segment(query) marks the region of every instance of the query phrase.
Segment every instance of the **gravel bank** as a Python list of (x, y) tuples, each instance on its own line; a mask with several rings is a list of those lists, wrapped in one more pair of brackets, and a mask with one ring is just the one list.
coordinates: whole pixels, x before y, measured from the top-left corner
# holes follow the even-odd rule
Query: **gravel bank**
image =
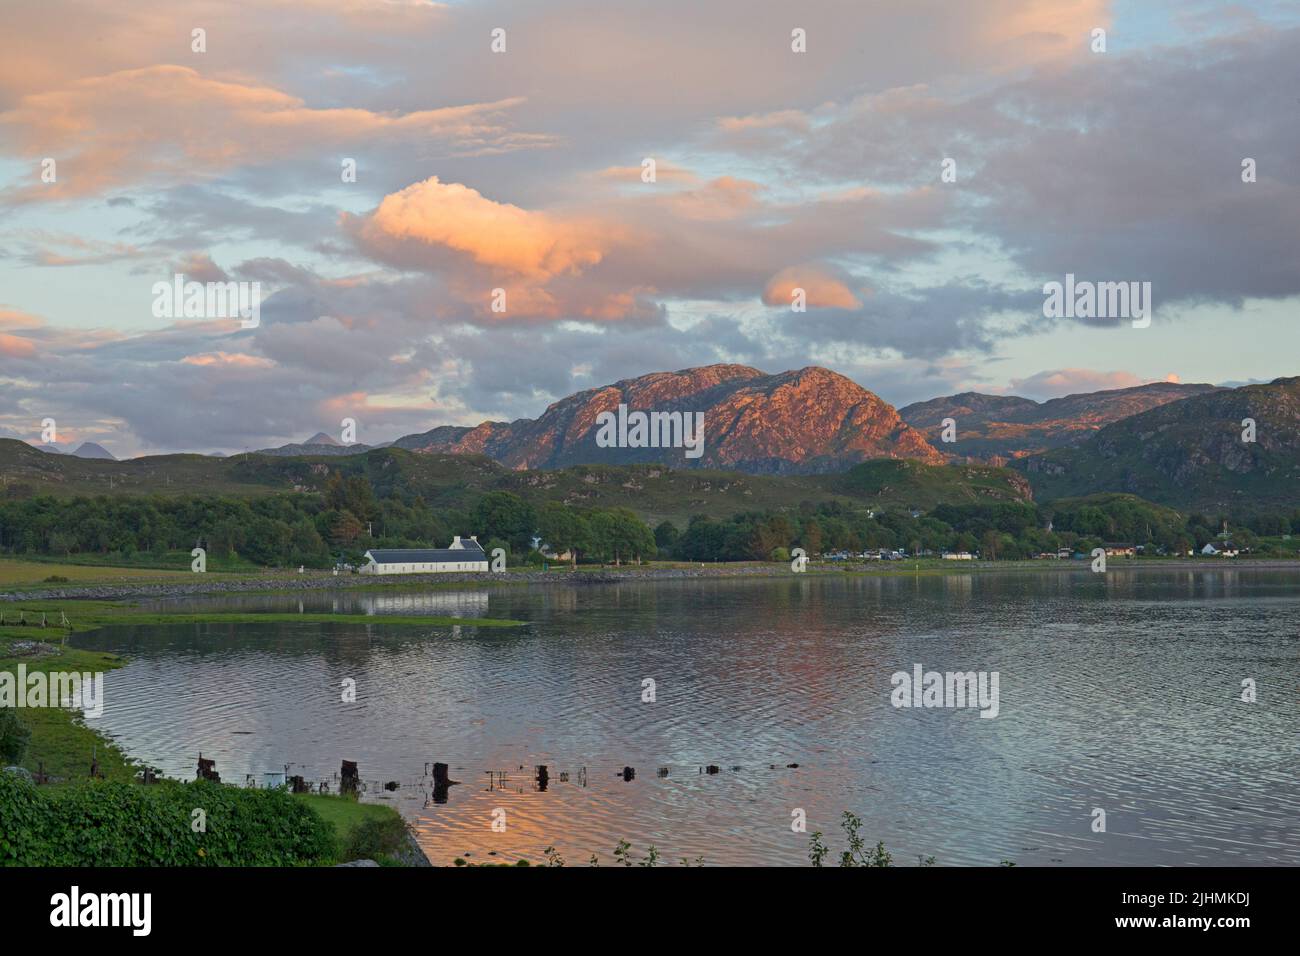
[[(53, 588), (0, 593), (0, 602), (91, 599), (162, 598), (231, 593), (282, 592), (370, 588), (395, 585), (409, 587), (434, 584), (440, 587), (462, 584), (476, 588), (499, 586), (534, 585), (574, 587), (653, 580), (675, 580), (747, 577), (794, 577), (786, 564), (754, 565), (710, 565), (688, 568), (641, 568), (568, 571), (515, 571), (503, 573), (443, 573), (419, 576), (411, 575), (366, 576), (351, 574), (336, 576), (319, 572), (291, 576), (277, 575), (229, 580), (199, 580), (183, 583), (127, 584)], [(1212, 559), (1112, 562), (1108, 573), (1134, 571), (1193, 571), (1300, 570), (1300, 560), (1232, 560)], [(1089, 564), (1082, 561), (976, 562), (953, 567), (926, 567), (921, 574), (1032, 571), (1083, 571)], [(905, 562), (852, 565), (811, 566), (805, 574), (901, 574), (909, 571)]]

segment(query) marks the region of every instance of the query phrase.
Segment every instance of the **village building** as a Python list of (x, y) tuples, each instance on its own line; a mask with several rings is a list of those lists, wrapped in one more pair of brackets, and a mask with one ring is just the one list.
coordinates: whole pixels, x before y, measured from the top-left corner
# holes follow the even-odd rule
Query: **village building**
[(1228, 558), (1234, 558), (1239, 555), (1240, 550), (1232, 541), (1208, 542), (1201, 550), (1202, 555), (1213, 556), (1218, 556)]
[(489, 572), (489, 563), (487, 555), (475, 536), (465, 539), (456, 535), (450, 546), (444, 549), (372, 549), (365, 552), (365, 562), (359, 569), (359, 573), (377, 575), (439, 573), (444, 572)]

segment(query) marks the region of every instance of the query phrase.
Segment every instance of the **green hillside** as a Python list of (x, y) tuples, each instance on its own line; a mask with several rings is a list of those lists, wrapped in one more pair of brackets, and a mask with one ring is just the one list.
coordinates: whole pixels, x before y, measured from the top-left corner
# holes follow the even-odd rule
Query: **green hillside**
[(554, 500), (582, 508), (630, 508), (652, 524), (666, 519), (684, 523), (693, 514), (725, 516), (744, 511), (797, 508), (804, 503), (838, 502), (927, 510), (940, 503), (1025, 500), (1030, 497), (1029, 483), (1010, 469), (969, 466), (929, 465), (907, 460), (880, 460), (861, 464), (840, 475), (767, 476), (708, 470), (674, 470), (660, 465), (578, 466), (552, 471), (513, 471), (483, 456), (422, 454), (395, 448), (376, 449), (353, 456), (273, 456), (250, 454), (219, 458), (191, 455), (155, 456), (118, 462), (90, 460), (45, 453), (19, 441), (0, 440), (0, 480), (6, 496), (147, 495), (219, 495), (251, 497), (282, 493), (322, 491), (332, 474), (367, 477), (378, 496), (422, 497), (434, 509), (466, 508), (485, 491), (511, 491), (537, 506)]
[[(1014, 465), (1024, 470), (1040, 500), (1102, 492), (1125, 492), (1176, 508), (1248, 514), (1290, 508), (1300, 503), (1300, 378), (1282, 378), (1270, 383), (1217, 391), (1176, 401), (1106, 426), (1081, 445), (1018, 461)], [(1254, 422), (1254, 441), (1243, 440), (1246, 419)]]

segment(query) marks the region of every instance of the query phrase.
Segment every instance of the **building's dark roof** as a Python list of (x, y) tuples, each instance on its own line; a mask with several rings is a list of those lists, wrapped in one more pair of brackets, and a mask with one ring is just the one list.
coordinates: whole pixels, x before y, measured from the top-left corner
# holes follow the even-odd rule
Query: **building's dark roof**
[(486, 561), (487, 557), (482, 548), (473, 542), (465, 542), (466, 547), (459, 549), (373, 549), (367, 552), (377, 564), (434, 563), (442, 563)]

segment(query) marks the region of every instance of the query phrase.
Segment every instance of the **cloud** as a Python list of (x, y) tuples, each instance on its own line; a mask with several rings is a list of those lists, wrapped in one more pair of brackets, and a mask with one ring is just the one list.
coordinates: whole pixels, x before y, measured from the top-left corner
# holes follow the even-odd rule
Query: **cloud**
[(860, 304), (858, 298), (845, 282), (831, 270), (814, 264), (807, 264), (783, 269), (769, 280), (761, 295), (763, 303), (770, 306), (790, 307), (794, 290), (803, 289), (806, 306), (842, 309), (857, 308)]
[(35, 343), (28, 339), (7, 333), (0, 333), (0, 354), (8, 358), (19, 358), (24, 359), (34, 357), (36, 353)]
[(57, 182), (41, 183), (35, 166), (30, 185), (9, 190), (3, 197), (12, 202), (78, 198), (145, 182), (155, 185), (209, 178), (241, 166), (384, 142), (420, 143), (426, 152), (432, 146), (446, 153), (469, 156), (549, 145), (554, 141), (548, 136), (513, 132), (500, 123), (502, 115), (524, 102), (519, 98), (394, 114), (353, 107), (311, 108), (300, 98), (268, 86), (207, 78), (191, 67), (160, 64), (76, 80), (66, 88), (26, 94), (15, 107), (0, 114), (0, 130), (11, 140), (13, 153), (34, 161), (44, 156), (57, 159)]
[[(1014, 382), (1045, 395), (1139, 383), (1128, 373), (1050, 367), (1070, 360), (997, 359), (1004, 341), (1070, 331), (1041, 317), (1041, 284), (1050, 278), (1153, 281), (1156, 321), (1149, 336), (1123, 340), (1134, 368), (1163, 369), (1161, 337), (1186, 303), (1231, 308), (1248, 296), (1274, 300), (1300, 291), (1300, 275), (1285, 252), (1300, 244), (1300, 189), (1287, 172), (1300, 148), (1292, 91), (1300, 80), (1300, 31), (1251, 18), (1199, 15), (1194, 35), (1175, 30), (1151, 43), (1151, 23), (1097, 0), (825, 1), (799, 8), (753, 0), (628, 0), (593, 13), (589, 2), (439, 4), (377, 0), (272, 0), (254, 12), (193, 0), (157, 5), (13, 0), (0, 43), (0, 148), (8, 203), (0, 266), (12, 317), (0, 311), (0, 417), (28, 429), (34, 412), (52, 409), (90, 435), (120, 427), (119, 445), (259, 447), (335, 428), (341, 409), (361, 404), (368, 428), (400, 432), (526, 414), (571, 391), (648, 371), (734, 360), (771, 370), (828, 364), (891, 399), (920, 399), (970, 386), (993, 391)], [(139, 278), (175, 270), (202, 281), (263, 281), (263, 327), (186, 320), (144, 331), (122, 303)], [(51, 291), (32, 282), (30, 265), (87, 266)], [(1248, 340), (1255, 326), (1246, 308), (1218, 327), (1222, 337)], [(1231, 365), (1213, 376), (1247, 378), (1260, 369), (1222, 349)], [(1088, 53), (1089, 30), (1112, 27), (1112, 53)], [(39, 159), (58, 158), (59, 183), (39, 183)], [(488, 52), (489, 29), (507, 28), (509, 53)], [(809, 313), (790, 315), (789, 290), (808, 289)], [(791, 26), (808, 29), (809, 53), (790, 52)], [(189, 29), (208, 29), (208, 53), (189, 52)], [(359, 182), (340, 183), (339, 159), (357, 158)], [(1240, 182), (1242, 157), (1258, 160), (1259, 182)], [(656, 157), (658, 182), (642, 183), (640, 161)], [(942, 158), (956, 159), (956, 183), (939, 181)], [(491, 291), (506, 289), (507, 313), (491, 312)]]
[(563, 273), (578, 274), (600, 262), (616, 231), (606, 223), (571, 221), (488, 199), (475, 190), (457, 183), (443, 183), (434, 176), (387, 197), (358, 230), (361, 242), (382, 245), (392, 240), (409, 240), (462, 254), (477, 264), (501, 274), (509, 273), (541, 281)]
[(216, 351), (186, 356), (178, 360), (183, 364), (199, 366), (228, 366), (248, 368), (275, 368), (275, 363), (267, 358), (241, 353), (233, 353), (221, 351)]
[[(1051, 398), (1077, 393), (1128, 388), (1149, 383), (1151, 379), (1143, 379), (1128, 371), (1102, 371), (1079, 368), (1065, 368), (1041, 371), (1029, 377), (1011, 379), (1010, 391), (1036, 398)], [(1177, 382), (1178, 376), (1170, 375), (1164, 381)]]

